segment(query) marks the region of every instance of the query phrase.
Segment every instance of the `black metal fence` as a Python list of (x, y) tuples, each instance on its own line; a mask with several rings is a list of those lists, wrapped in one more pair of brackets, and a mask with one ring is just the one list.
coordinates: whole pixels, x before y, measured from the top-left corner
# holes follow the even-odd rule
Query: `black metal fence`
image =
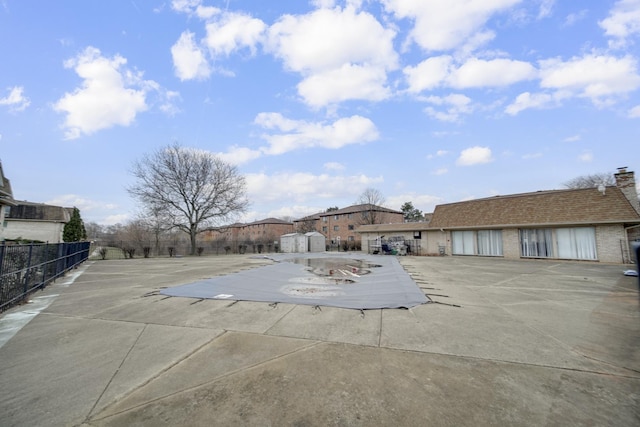
[(45, 286), (86, 260), (89, 255), (90, 242), (75, 242), (73, 243), (45, 244), (30, 244), (18, 245), (0, 244), (0, 312), (4, 311), (26, 299), (30, 293)]
[[(90, 259), (95, 260), (104, 260), (138, 258), (161, 257), (178, 257), (191, 255), (191, 247), (189, 242), (179, 241), (162, 241), (154, 243), (150, 243), (126, 241), (111, 241), (103, 242), (97, 241), (92, 244), (90, 255)], [(199, 256), (216, 255), (241, 254), (258, 254), (278, 252), (279, 248), (278, 244), (271, 243), (267, 244), (247, 242), (233, 243), (214, 241), (212, 242), (202, 242), (197, 245), (195, 255)]]

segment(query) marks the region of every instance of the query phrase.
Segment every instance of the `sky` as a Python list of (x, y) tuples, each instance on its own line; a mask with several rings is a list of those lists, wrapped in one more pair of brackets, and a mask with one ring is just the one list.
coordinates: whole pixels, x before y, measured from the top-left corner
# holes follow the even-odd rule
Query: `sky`
[(141, 209), (126, 191), (133, 183), (132, 166), (136, 160), (172, 144), (208, 151), (234, 165), (245, 178), (250, 207), (240, 220), (246, 222), (269, 218), (298, 218), (336, 206), (342, 208), (353, 204), (368, 187), (382, 193), (387, 207), (398, 210), (407, 201), (426, 213), (439, 204), (493, 196), (563, 188), (564, 183), (583, 174), (614, 173), (621, 166), (640, 174), (640, 0), (295, 0), (128, 0), (104, 1), (64, 0), (0, 0), (0, 159), (16, 199), (79, 208), (84, 221), (108, 225), (132, 221)]

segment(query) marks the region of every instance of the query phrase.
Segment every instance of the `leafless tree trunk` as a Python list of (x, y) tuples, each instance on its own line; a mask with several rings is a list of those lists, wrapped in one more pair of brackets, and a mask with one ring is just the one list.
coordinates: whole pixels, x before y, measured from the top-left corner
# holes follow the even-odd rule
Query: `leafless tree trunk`
[(175, 144), (159, 150), (134, 163), (132, 173), (136, 179), (136, 183), (128, 188), (129, 193), (140, 202), (146, 211), (157, 212), (169, 228), (176, 228), (189, 235), (192, 255), (196, 254), (198, 234), (233, 218), (244, 211), (248, 205), (245, 180), (236, 167), (226, 163), (209, 152), (185, 148)]

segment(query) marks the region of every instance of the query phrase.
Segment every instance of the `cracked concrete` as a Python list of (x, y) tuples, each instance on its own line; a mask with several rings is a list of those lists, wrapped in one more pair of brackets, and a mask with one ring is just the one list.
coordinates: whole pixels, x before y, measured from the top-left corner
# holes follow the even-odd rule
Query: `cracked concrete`
[[(171, 259), (141, 259), (93, 262), (70, 286), (53, 285), (33, 297), (57, 296), (0, 348), (0, 410), (3, 426), (258, 425), (262, 426), (393, 425), (479, 426), (486, 425), (636, 425), (640, 423), (640, 309), (636, 279), (622, 275), (625, 266), (594, 263), (510, 260), (466, 257), (401, 257), (400, 262), (422, 290), (435, 302), (408, 309), (356, 310), (327, 307), (166, 297), (158, 293), (163, 288), (265, 265), (269, 260), (238, 256)], [(26, 307), (17, 307), (3, 316), (19, 313)]]

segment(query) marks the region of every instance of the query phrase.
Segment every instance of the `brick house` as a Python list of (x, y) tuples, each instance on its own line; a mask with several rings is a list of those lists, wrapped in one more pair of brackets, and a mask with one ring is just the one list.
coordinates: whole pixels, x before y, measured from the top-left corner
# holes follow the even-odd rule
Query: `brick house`
[(363, 250), (369, 250), (369, 243), (382, 235), (403, 237), (407, 240), (417, 240), (420, 254), (432, 254), (494, 256), (508, 258), (527, 258), (572, 259), (622, 263), (631, 261), (629, 242), (640, 239), (640, 207), (633, 173), (622, 168), (615, 174), (616, 186), (593, 188), (544, 191), (486, 198), (436, 206), (430, 224), (402, 224), (379, 226), (362, 226), (358, 230), (363, 240)]
[(377, 224), (396, 223), (403, 222), (404, 216), (402, 212), (371, 204), (359, 204), (336, 210), (316, 214), (293, 221), (296, 231), (301, 232), (316, 231), (322, 233), (326, 238), (329, 245), (342, 245), (346, 244), (350, 248), (359, 247), (360, 243), (360, 234), (356, 233), (356, 229), (364, 224), (374, 223)]
[(206, 232), (203, 237), (205, 241), (216, 241), (223, 242), (233, 248), (234, 252), (238, 247), (238, 245), (272, 245), (279, 240), (282, 235), (294, 232), (294, 223), (275, 218), (268, 218), (250, 223), (235, 223), (225, 227), (221, 227), (216, 230)]

